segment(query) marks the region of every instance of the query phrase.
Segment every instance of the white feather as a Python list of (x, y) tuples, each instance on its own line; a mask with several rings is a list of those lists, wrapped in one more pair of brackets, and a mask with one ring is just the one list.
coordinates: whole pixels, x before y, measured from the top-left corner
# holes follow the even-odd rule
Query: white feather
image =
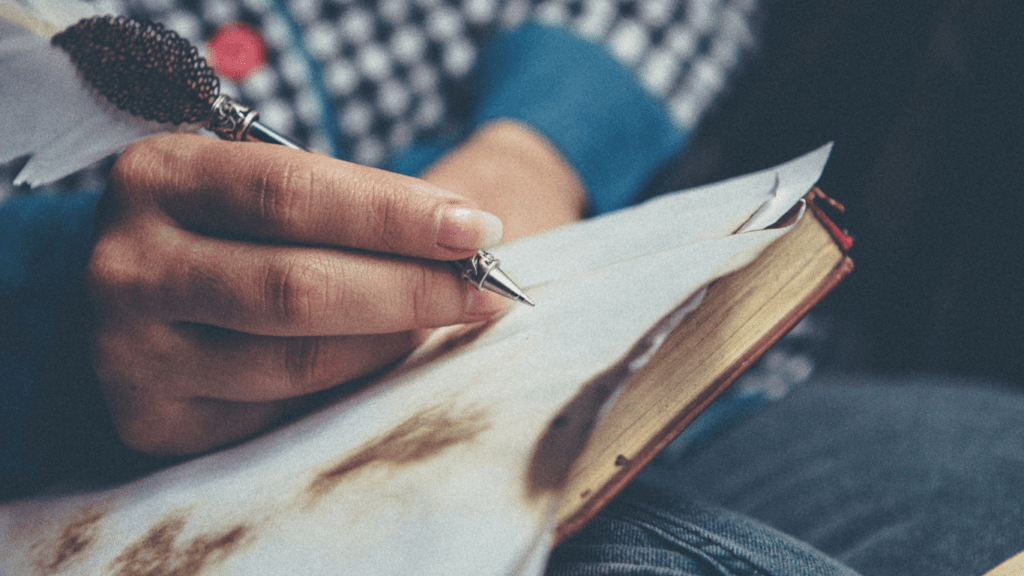
[(49, 39), (62, 28), (55, 22), (42, 17), (34, 10), (26, 6), (21, 2), (13, 2), (9, 0), (0, 0), (0, 37), (6, 37), (10, 35), (30, 32)]
[[(0, 16), (11, 20), (25, 19), (23, 26), (48, 37), (52, 37), (55, 33), (68, 27), (83, 19), (108, 12), (111, 6), (108, 2), (98, 3), (88, 3), (77, 0), (0, 0)], [(49, 28), (49, 32), (44, 34), (35, 29), (39, 27)]]
[(0, 102), (4, 103), (0, 111), (0, 164), (29, 155), (29, 160), (15, 179), (14, 184), (36, 186), (49, 183), (86, 167), (122, 149), (133, 141), (158, 132), (196, 130), (196, 126), (181, 127), (143, 120), (117, 108), (85, 84), (66, 53), (48, 42), (54, 31), (61, 30), (83, 18), (96, 15), (97, 6), (66, 0), (22, 0), (18, 5), (9, 0), (0, 0)]

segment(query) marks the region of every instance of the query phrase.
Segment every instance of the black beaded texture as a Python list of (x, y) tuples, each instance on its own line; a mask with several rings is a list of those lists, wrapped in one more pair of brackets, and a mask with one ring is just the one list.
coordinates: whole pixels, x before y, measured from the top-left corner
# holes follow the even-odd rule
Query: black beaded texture
[(119, 108), (146, 119), (178, 125), (184, 123), (204, 123), (209, 119), (214, 101), (219, 93), (219, 80), (197, 49), (175, 32), (151, 21), (108, 15), (84, 19), (55, 35), (51, 42), (67, 52), (87, 83)]

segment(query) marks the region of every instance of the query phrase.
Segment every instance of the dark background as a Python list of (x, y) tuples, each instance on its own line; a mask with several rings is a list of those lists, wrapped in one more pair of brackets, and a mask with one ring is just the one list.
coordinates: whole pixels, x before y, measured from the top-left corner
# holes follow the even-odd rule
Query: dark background
[[(941, 372), (996, 379), (1024, 385), (1024, 298), (1021, 287), (1024, 282), (1024, 142), (1024, 0), (767, 0), (766, 45), (760, 60), (752, 64), (723, 104), (702, 124), (685, 157), (661, 173), (649, 186), (650, 193), (702, 184), (772, 166), (834, 140), (835, 146), (820, 186), (849, 209), (837, 222), (855, 236), (855, 271), (811, 314), (829, 329), (823, 345), (818, 351), (819, 368), (896, 373), (914, 371)], [(86, 461), (101, 468), (120, 454), (104, 447), (117, 446), (112, 429), (78, 424), (104, 418), (105, 409), (98, 397), (79, 395), (99, 387), (55, 392), (59, 408), (52, 413), (71, 437), (41, 435), (56, 446), (82, 446), (78, 451), (58, 451), (68, 469)], [(51, 369), (85, 370), (88, 360), (83, 355)], [(53, 381), (75, 382), (60, 375)]]
[(813, 312), (828, 320), (830, 336), (821, 358), (826, 368), (891, 372), (942, 372), (1024, 383), (1024, 295), (1024, 258), (1020, 253), (1024, 243), (1024, 112), (1024, 3), (1019, 0), (791, 0), (771, 3), (766, 25), (766, 50), (696, 135), (687, 157), (661, 174), (650, 186), (651, 191), (700, 184), (772, 166), (833, 140), (836, 146), (819, 187), (848, 208), (837, 221), (855, 237), (853, 274)]

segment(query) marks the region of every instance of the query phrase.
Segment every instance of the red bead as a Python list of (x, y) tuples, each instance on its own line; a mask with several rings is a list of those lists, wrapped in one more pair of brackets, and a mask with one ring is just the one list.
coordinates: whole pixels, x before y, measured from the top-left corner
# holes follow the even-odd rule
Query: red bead
[(220, 27), (208, 43), (211, 67), (219, 74), (237, 82), (243, 80), (265, 63), (264, 56), (264, 42), (259, 33), (241, 24), (235, 23)]

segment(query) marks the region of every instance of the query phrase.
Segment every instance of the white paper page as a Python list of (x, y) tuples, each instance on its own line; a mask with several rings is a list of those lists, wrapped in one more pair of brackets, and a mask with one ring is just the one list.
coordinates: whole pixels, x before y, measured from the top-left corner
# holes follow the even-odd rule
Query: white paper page
[[(728, 235), (743, 227), (750, 230), (763, 228), (774, 223), (814, 186), (823, 171), (833, 145), (828, 144), (803, 156), (778, 166), (728, 180), (657, 197), (635, 206), (542, 233), (497, 247), (490, 252), (501, 261), (502, 269), (511, 272), (521, 286), (527, 289), (560, 278), (669, 247), (681, 246)], [(750, 218), (756, 212), (756, 221)]]
[[(628, 236), (629, 249), (591, 262), (586, 269), (566, 274), (564, 265), (536, 265), (523, 281), (538, 307), (517, 306), (493, 324), (440, 329), (400, 366), (357, 394), (249, 442), (105, 491), (0, 504), (0, 574), (118, 575), (139, 569), (209, 575), (312, 574), (485, 574), (541, 573), (552, 538), (560, 479), (601, 408), (639, 366), (666, 325), (658, 323), (715, 278), (744, 266), (788, 228), (729, 235), (769, 199), (790, 180), (778, 169), (740, 186), (736, 180), (713, 198), (728, 206), (731, 214), (708, 214), (720, 235), (707, 234), (688, 202), (667, 198), (621, 214), (624, 222), (656, 206)], [(562, 263), (559, 247), (574, 245), (614, 251), (622, 237), (613, 215), (581, 225), (606, 227), (584, 238), (574, 226), (504, 247), (503, 258)], [(820, 151), (803, 159), (808, 171), (794, 170), (808, 190), (817, 179), (823, 164)], [(673, 226), (687, 229), (672, 241), (665, 241)]]

